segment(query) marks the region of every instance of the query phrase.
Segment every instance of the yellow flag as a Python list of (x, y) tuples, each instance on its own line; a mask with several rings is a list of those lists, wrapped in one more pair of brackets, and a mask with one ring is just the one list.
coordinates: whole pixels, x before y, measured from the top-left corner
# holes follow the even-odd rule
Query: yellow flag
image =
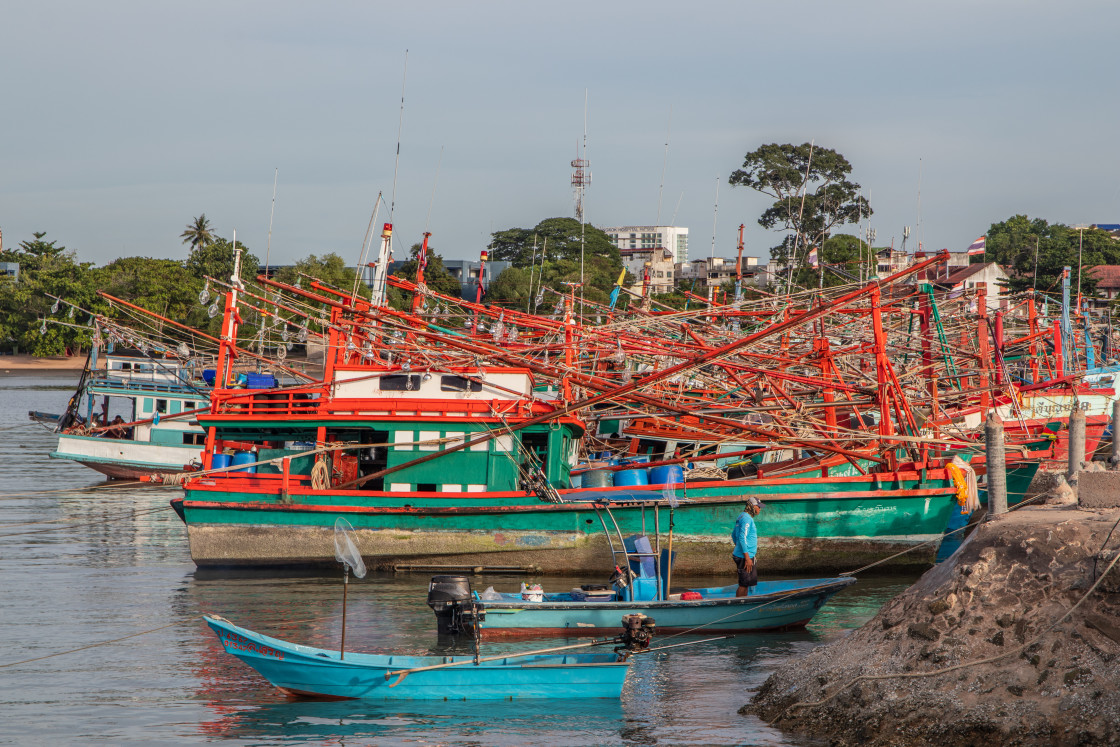
[(616, 285), (620, 287), (624, 282), (626, 273), (626, 269), (624, 268), (621, 273), (617, 281), (616, 280)]

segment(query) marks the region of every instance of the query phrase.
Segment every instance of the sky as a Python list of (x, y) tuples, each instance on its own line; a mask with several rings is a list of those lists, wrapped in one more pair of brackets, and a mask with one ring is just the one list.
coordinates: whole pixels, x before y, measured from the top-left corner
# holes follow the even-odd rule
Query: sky
[(332, 251), (355, 263), (380, 193), (377, 225), (392, 219), (398, 259), (429, 230), (433, 248), (449, 259), (475, 259), (492, 232), (574, 214), (570, 160), (585, 152), (593, 178), (585, 196), (586, 220), (597, 226), (667, 223), (690, 228), (690, 259), (735, 255), (739, 223), (745, 224), (746, 255), (765, 258), (781, 236), (756, 225), (769, 199), (726, 180), (747, 153), (764, 144), (814, 142), (846, 156), (875, 213), (876, 245), (901, 244), (904, 226), (912, 227), (907, 248), (962, 250), (995, 223), (1020, 213), (1070, 225), (1120, 222), (1120, 151), (1117, 144), (1120, 3), (1087, 1), (801, 2), (446, 2), (401, 3), (286, 0), (172, 3), (41, 0), (6, 4), (0, 23), (0, 224), (5, 248), (41, 232), (98, 265), (122, 256), (187, 257), (180, 233), (203, 212), (221, 237), (236, 237), (274, 265)]

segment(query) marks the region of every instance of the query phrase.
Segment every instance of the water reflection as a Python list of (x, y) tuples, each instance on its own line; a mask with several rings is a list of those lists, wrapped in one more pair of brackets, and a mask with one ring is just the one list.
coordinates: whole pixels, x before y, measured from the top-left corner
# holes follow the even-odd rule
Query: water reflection
[[(0, 613), (5, 635), (0, 664), (33, 658), (172, 624), (160, 632), (4, 670), (0, 693), (0, 743), (82, 743), (90, 741), (182, 744), (219, 741), (257, 745), (315, 741), (394, 744), (404, 742), (487, 744), (719, 744), (802, 745), (811, 742), (774, 731), (756, 719), (736, 713), (773, 668), (862, 623), (913, 578), (866, 578), (832, 598), (804, 631), (741, 636), (637, 658), (620, 701), (558, 701), (399, 703), (289, 701), (241, 661), (227, 654), (199, 617), (205, 611), (289, 641), (334, 649), (341, 637), (342, 571), (290, 572), (273, 570), (235, 573), (196, 570), (188, 555), (185, 528), (166, 506), (171, 492), (132, 488), (83, 490), (102, 481), (90, 470), (45, 456), (54, 448), (54, 434), (26, 421), (27, 410), (57, 411), (64, 407), (74, 384), (63, 377), (43, 384), (25, 376), (22, 384), (0, 377), (0, 427), (10, 428), (0, 445), (5, 481), (0, 490)], [(349, 586), (347, 650), (427, 654), (439, 647), (434, 616), (425, 603), (427, 576), (373, 575)], [(540, 581), (547, 591), (561, 591), (593, 579), (472, 576), (473, 587), (514, 591), (522, 581)], [(484, 653), (526, 650), (571, 642), (556, 639), (486, 643)], [(712, 579), (680, 579), (681, 585), (711, 585)]]

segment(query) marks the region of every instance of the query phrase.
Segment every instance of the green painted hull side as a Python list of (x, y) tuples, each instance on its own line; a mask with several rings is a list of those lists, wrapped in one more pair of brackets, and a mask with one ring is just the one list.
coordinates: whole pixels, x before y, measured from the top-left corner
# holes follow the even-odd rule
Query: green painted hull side
[[(310, 504), (281, 507), (274, 503), (206, 507), (197, 505), (189, 493), (184, 507), (186, 524), (225, 524), (285, 526), (333, 526), (336, 516), (345, 516), (354, 527), (416, 531), (432, 529), (467, 532), (570, 532), (593, 535), (603, 530), (595, 510), (586, 504), (568, 505), (544, 504), (507, 506), (497, 510), (484, 507), (463, 507), (429, 510), (418, 507), (390, 512), (356, 505)], [(904, 497), (885, 495), (881, 498), (799, 497), (769, 498), (757, 520), (759, 532), (769, 536), (805, 538), (934, 536), (943, 531), (956, 499), (947, 492), (940, 495)], [(674, 531), (681, 535), (707, 536), (729, 532), (743, 505), (738, 497), (682, 503), (674, 512)], [(642, 530), (642, 512), (639, 508), (613, 508), (612, 512), (624, 534)], [(653, 531), (653, 510), (646, 509), (646, 531)], [(668, 510), (662, 508), (661, 517), (667, 530)]]
[[(359, 532), (362, 552), (378, 567), (415, 560), (474, 565), (530, 564), (547, 573), (608, 567), (609, 559), (602, 522), (590, 503), (558, 504), (540, 503), (524, 495), (393, 496), (335, 492), (295, 495), (289, 505), (248, 492), (235, 493), (189, 489), (181, 506), (190, 537), (192, 557), (198, 565), (262, 565), (333, 562), (332, 528), (336, 518), (343, 515)], [(768, 566), (776, 570), (848, 569), (940, 537), (956, 504), (954, 489), (939, 482), (904, 481), (883, 483), (880, 490), (866, 490), (872, 484), (864, 479), (805, 482), (715, 484), (687, 490), (688, 498), (673, 511), (674, 546), (681, 572), (722, 572), (731, 548), (729, 534), (747, 493), (762, 496), (765, 506), (757, 521)], [(660, 531), (664, 538), (669, 526), (669, 510), (646, 508), (644, 522), (640, 507), (615, 507), (611, 510), (623, 534)], [(923, 552), (902, 558), (900, 565), (930, 562), (936, 541)]]

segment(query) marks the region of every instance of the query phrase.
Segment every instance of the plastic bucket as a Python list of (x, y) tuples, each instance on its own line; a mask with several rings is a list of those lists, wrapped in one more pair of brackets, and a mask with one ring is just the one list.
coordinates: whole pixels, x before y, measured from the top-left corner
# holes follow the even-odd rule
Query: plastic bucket
[(610, 487), (614, 484), (612, 471), (605, 469), (595, 469), (584, 472), (582, 475), (581, 485), (585, 488), (597, 488)]
[(223, 453), (216, 453), (212, 455), (211, 469), (222, 469), (231, 466), (231, 456)]
[(650, 468), (649, 473), (649, 483), (655, 485), (673, 484), (682, 483), (684, 480), (683, 468), (679, 465), (663, 465)]
[(646, 470), (642, 469), (630, 469), (618, 471), (614, 475), (614, 486), (633, 486), (648, 485), (650, 482)]
[(243, 469), (233, 471), (239, 472), (256, 473), (257, 469), (256, 464), (256, 455), (250, 451), (236, 451), (232, 457), (232, 466), (245, 465), (252, 465), (247, 466)]

